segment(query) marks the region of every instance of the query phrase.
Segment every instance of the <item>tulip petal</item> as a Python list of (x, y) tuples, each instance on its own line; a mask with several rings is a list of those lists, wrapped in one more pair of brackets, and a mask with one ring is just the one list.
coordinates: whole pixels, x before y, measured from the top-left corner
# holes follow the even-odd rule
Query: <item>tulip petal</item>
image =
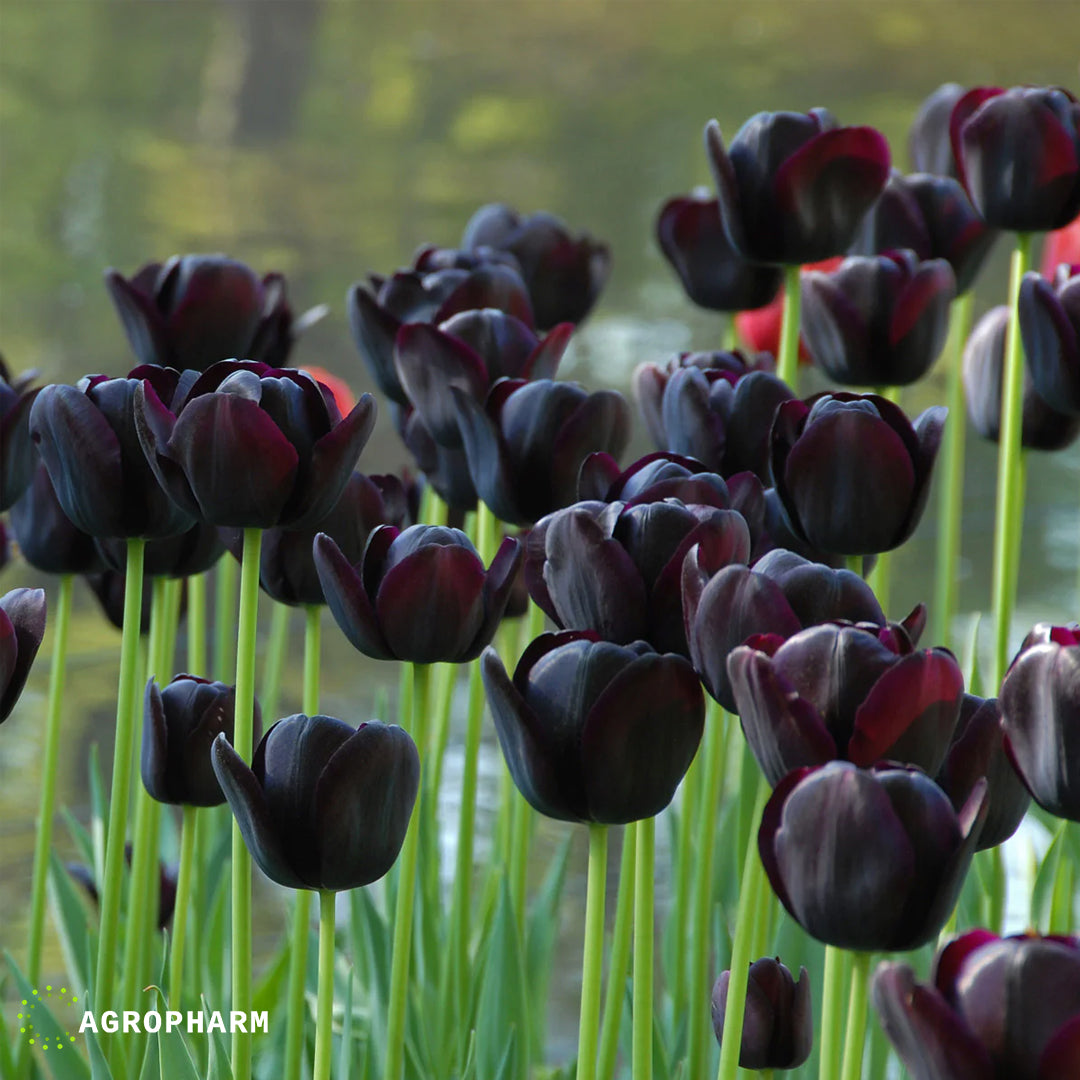
[(446, 297), (431, 321), (439, 325), (459, 313), (486, 308), (493, 308), (511, 315), (530, 327), (535, 325), (533, 307), (520, 275), (508, 266), (488, 263), (477, 267)]
[(150, 467), (162, 488), (173, 501), (194, 518), (201, 519), (201, 510), (182, 468), (168, 455), (167, 447), (176, 423), (176, 417), (162, 402), (153, 384), (145, 379), (135, 390), (133, 402), (133, 417), (140, 444)]
[(9, 716), (23, 689), (44, 635), (46, 619), (46, 598), (44, 590), (39, 588), (17, 588), (0, 597), (0, 723)]
[(549, 465), (554, 505), (549, 506), (545, 512), (569, 505), (576, 500), (578, 475), (582, 465), (591, 452), (602, 449), (617, 458), (621, 455), (629, 439), (631, 418), (627, 402), (619, 392), (611, 390), (601, 390), (589, 394), (562, 424), (549, 450)]
[(147, 684), (144, 698), (143, 725), (140, 764), (141, 779), (148, 794), (158, 802), (169, 803), (174, 801), (173, 793), (168, 788), (168, 737), (161, 691), (152, 677)]
[(1074, 1080), (1080, 1073), (1080, 1014), (1060, 1026), (1046, 1045), (1039, 1060), (1038, 1080)]
[(718, 196), (718, 206), (724, 233), (732, 249), (746, 257), (746, 237), (743, 229), (740, 190), (731, 160), (725, 147), (718, 122), (714, 119), (709, 121), (705, 129), (704, 137), (706, 154)]
[(1019, 305), (1020, 325), (1025, 357), (1034, 387), (1041, 397), (1059, 411), (1073, 415), (1080, 413), (1080, 327), (1074, 325), (1052, 284), (1033, 272), (1025, 275), (1021, 284)]
[(135, 286), (114, 269), (110, 268), (105, 271), (105, 284), (119, 316), (132, 349), (141, 364), (169, 365), (172, 360), (163, 318), (151, 296)]
[(508, 535), (503, 540), (486, 573), (483, 589), (484, 621), (462, 660), (474, 660), (491, 641), (504, 615), (516, 577), (521, 567), (524, 553), (522, 542)]
[[(532, 380), (554, 379), (559, 365), (568, 346), (575, 327), (573, 323), (563, 322), (553, 327), (531, 353), (522, 368), (519, 376)], [(502, 374), (512, 375), (511, 371)]]
[(381, 660), (396, 659), (383, 636), (374, 608), (364, 588), (360, 576), (333, 539), (321, 532), (313, 542), (313, 558), (326, 601), (334, 618), (350, 643), (364, 655)]
[(362, 283), (355, 283), (345, 297), (350, 326), (355, 343), (369, 373), (381, 392), (397, 404), (405, 406), (411, 402), (400, 382), (394, 362), (394, 341), (402, 322), (381, 305)]
[(469, 471), (478, 495), (492, 511), (499, 520), (516, 525), (528, 525), (533, 523), (523, 516), (518, 507), (518, 491), (513, 481), (514, 473), (510, 455), (495, 423), (481, 404), (455, 387), (451, 387)]

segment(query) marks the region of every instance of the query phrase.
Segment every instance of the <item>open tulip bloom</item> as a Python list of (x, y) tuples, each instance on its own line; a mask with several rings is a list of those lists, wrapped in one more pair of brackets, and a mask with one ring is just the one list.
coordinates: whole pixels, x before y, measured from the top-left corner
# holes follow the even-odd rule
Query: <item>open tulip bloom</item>
[(0, 596), (0, 724), (9, 717), (22, 691), (45, 632), (46, 608), (45, 592), (41, 589), (19, 588)]
[(29, 388), (34, 373), (13, 377), (0, 356), (0, 511), (7, 510), (18, 500), (29, 484), (34, 464), (34, 457), (29, 428), (29, 414), (38, 390)]
[(1055, 410), (1074, 416), (1080, 414), (1080, 266), (1063, 264), (1056, 268), (1052, 282), (1035, 273), (1026, 274), (1020, 286), (1019, 307), (1019, 323), (1030, 379), (1039, 395)]

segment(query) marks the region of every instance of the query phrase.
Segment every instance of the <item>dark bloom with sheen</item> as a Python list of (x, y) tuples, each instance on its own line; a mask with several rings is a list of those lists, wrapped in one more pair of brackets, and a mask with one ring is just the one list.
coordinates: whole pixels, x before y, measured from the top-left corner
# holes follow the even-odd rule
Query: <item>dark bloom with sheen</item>
[(948, 330), (949, 307), (955, 294), (955, 279), (949, 263), (943, 259), (920, 261), (912, 251), (904, 249), (880, 255), (848, 257), (834, 273), (804, 273), (801, 278), (802, 308), (802, 332), (815, 363), (833, 380), (845, 385), (895, 386), (912, 384), (927, 372), (943, 348)]
[(469, 538), (459, 530), (438, 526), (414, 525), (402, 531), (390, 525), (378, 527), (369, 538), (361, 561), (354, 566), (335, 541), (321, 533), (314, 541), (314, 560), (330, 611), (350, 642), (361, 652), (376, 659), (399, 659), (416, 663), (459, 662), (474, 659), (489, 644), (504, 613), (513, 581), (522, 560), (520, 542), (506, 536), (487, 571)]
[(277, 367), (284, 365), (297, 335), (326, 312), (324, 307), (314, 308), (295, 321), (287, 299), (285, 278), (273, 272), (260, 279), (248, 265), (221, 255), (186, 255), (172, 257), (164, 263), (147, 263), (128, 280), (112, 268), (104, 275), (107, 287), (139, 363), (201, 371), (221, 360), (241, 356)]
[(587, 456), (601, 450), (617, 458), (629, 439), (630, 414), (626, 401), (617, 391), (605, 390), (590, 393), (578, 384), (545, 380), (529, 382), (504, 378), (494, 385), (483, 405), (457, 387), (451, 387), (470, 473), (478, 495), (502, 522), (526, 526), (576, 500), (579, 472)]
[(950, 134), (960, 177), (978, 213), (993, 227), (1024, 232), (1056, 230), (1070, 223), (1080, 212), (1080, 102), (1064, 88), (1020, 86), (1009, 89), (982, 87), (969, 90), (954, 106), (950, 119)]
[[(813, 1028), (811, 990), (806, 968), (802, 966), (797, 982), (787, 967), (776, 958), (765, 957), (750, 964), (738, 1065), (745, 1069), (796, 1069), (808, 1060), (813, 1044)], [(714, 985), (711, 997), (711, 1011), (715, 1035), (721, 1046), (731, 971), (723, 971)]]
[(435, 440), (419, 412), (412, 406), (400, 406), (391, 401), (390, 412), (394, 426), (413, 458), (417, 469), (423, 474), (426, 481), (452, 510), (466, 512), (476, 509), (477, 496), (465, 451), (460, 447), (449, 447), (441, 445)]
[(959, 897), (985, 815), (985, 783), (978, 784), (959, 814), (939, 787), (919, 769), (884, 765), (864, 770), (848, 762), (834, 761), (818, 768), (793, 770), (779, 783), (765, 809), (758, 835), (759, 851), (772, 887), (788, 912), (812, 936), (828, 945), (863, 951), (908, 951), (933, 940), (946, 922)]
[(908, 140), (909, 154), (913, 171), (958, 179), (959, 175), (950, 135), (950, 120), (954, 106), (968, 91), (958, 83), (947, 83), (940, 86), (923, 101), (910, 128)]
[(28, 387), (35, 374), (30, 373), (12, 377), (2, 357), (0, 357), (0, 511), (7, 510), (18, 500), (30, 482), (34, 459), (29, 427), (30, 408), (40, 390)]
[(947, 412), (943, 407), (929, 407), (912, 424), (900, 408), (879, 395), (839, 392), (784, 403), (778, 408), (771, 432), (772, 454), (771, 465), (776, 491), (793, 532), (802, 539), (823, 550), (848, 555), (871, 554), (892, 550), (906, 541), (917, 527), (929, 493), (930, 480)]
[[(234, 729), (235, 688), (187, 674), (177, 676), (162, 689), (152, 678), (147, 685), (144, 700), (141, 770), (143, 784), (151, 797), (162, 803), (205, 807), (223, 804), (225, 799), (211, 763), (211, 747), (217, 735), (223, 733), (231, 743)], [(256, 735), (261, 731), (261, 718), (257, 702), (253, 721)]]
[(21, 694), (44, 635), (46, 618), (46, 600), (44, 589), (18, 588), (0, 596), (0, 723), (7, 719)]
[[(991, 309), (977, 323), (966, 344), (963, 357), (963, 376), (968, 415), (972, 425), (984, 439), (997, 443), (1000, 429), (1002, 383), (1009, 318), (1009, 307), (1002, 305)], [(1024, 448), (1045, 451), (1056, 451), (1070, 445), (1080, 432), (1080, 415), (1071, 415), (1054, 407), (1035, 389), (1030, 364), (1024, 362), (1021, 440)]]
[(217, 526), (270, 528), (276, 526), (304, 527), (326, 516), (339, 499), (375, 423), (375, 404), (371, 394), (364, 394), (348, 415), (342, 419), (331, 392), (303, 371), (271, 368), (263, 364), (234, 360), (217, 363), (193, 380), (174, 372), (175, 382), (164, 396), (149, 377), (140, 383), (136, 396), (135, 421), (146, 458), (170, 496), (193, 516)]
[(253, 859), (270, 879), (286, 887), (316, 890), (347, 890), (372, 884), (388, 872), (400, 852), (419, 786), (420, 764), (416, 746), (404, 729), (374, 721), (354, 727), (336, 718), (297, 714), (275, 723), (260, 740), (249, 769), (222, 733), (216, 737), (211, 750), (213, 768)]
[[(162, 931), (168, 926), (174, 911), (178, 881), (177, 868), (159, 860), (158, 903), (157, 928)], [(99, 902), (99, 891), (92, 867), (76, 862), (65, 863), (65, 868), (70, 876), (86, 893), (96, 906)], [(124, 856), (126, 864), (130, 871), (132, 856), (132, 845), (129, 841), (125, 846)]]
[(987, 930), (974, 930), (949, 943), (937, 956), (931, 984), (918, 983), (910, 966), (896, 962), (880, 963), (872, 981), (872, 998), (884, 1031), (914, 1080), (1074, 1080), (1080, 1073), (1080, 943), (1075, 938), (1026, 935), (1001, 939)]
[(511, 679), (494, 649), (486, 649), (480, 666), (496, 729), (510, 773), (523, 796), (541, 814), (564, 821), (621, 824), (653, 816), (668, 805), (697, 750), (704, 728), (704, 701), (699, 682), (688, 662), (678, 655), (656, 653), (642, 641), (626, 646), (609, 643), (584, 630), (542, 634), (526, 648)]
[(714, 311), (733, 312), (759, 308), (771, 302), (780, 287), (782, 275), (777, 268), (749, 263), (733, 249), (724, 231), (718, 200), (702, 190), (689, 195), (670, 198), (661, 208), (656, 225), (657, 240), (665, 257), (676, 272), (689, 299), (698, 306)]
[(1080, 267), (1063, 264), (1056, 269), (1052, 282), (1035, 273), (1026, 274), (1021, 283), (1019, 303), (1019, 322), (1026, 362), (1032, 383), (1040, 396), (1057, 411), (1073, 415), (1080, 415)]
[(719, 196), (720, 213), (727, 238), (738, 253), (752, 262), (775, 264), (802, 264), (840, 254), (850, 247), (862, 218), (877, 199), (888, 178), (890, 159), (888, 144), (882, 134), (871, 127), (840, 127), (828, 110), (817, 108), (806, 114), (786, 112), (759, 113), (745, 123), (726, 149), (716, 120), (706, 126), (705, 145)]
[(516, 259), (531, 299), (537, 327), (544, 331), (564, 322), (579, 324), (592, 309), (610, 274), (611, 252), (607, 244), (594, 240), (585, 232), (575, 237), (561, 219), (547, 212), (538, 212), (525, 217), (504, 204), (489, 204), (478, 209), (466, 226), (461, 245), (471, 251), (490, 249), (508, 253)]

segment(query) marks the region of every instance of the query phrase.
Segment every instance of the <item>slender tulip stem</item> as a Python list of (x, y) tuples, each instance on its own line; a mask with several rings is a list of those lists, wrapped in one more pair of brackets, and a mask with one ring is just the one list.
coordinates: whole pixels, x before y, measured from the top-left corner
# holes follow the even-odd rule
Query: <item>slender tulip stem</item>
[(186, 665), (189, 673), (202, 677), (207, 677), (207, 573), (190, 576), (187, 580), (187, 656)]
[[(241, 569), (238, 631), (237, 642), (234, 748), (243, 761), (251, 762), (253, 749), (253, 720), (256, 640), (258, 612), (260, 558), (262, 531), (256, 528), (245, 528)], [(238, 825), (234, 820), (232, 828), (232, 959), (232, 1011), (251, 1012), (252, 982), (251, 860)], [(232, 1067), (235, 1080), (250, 1080), (252, 1065), (252, 1037), (250, 1031), (234, 1030), (232, 1034)]]
[(634, 915), (632, 1024), (632, 1080), (652, 1080), (652, 1043), (654, 988), (654, 957), (655, 841), (655, 818), (646, 818), (637, 822)]
[(610, 1080), (614, 1077), (625, 998), (626, 982), (629, 975), (633, 924), (636, 866), (636, 823), (630, 823), (624, 829), (612, 944), (601, 1026), (596, 1080)]
[(96, 1008), (103, 1010), (113, 1007), (117, 936), (120, 920), (125, 844), (132, 770), (136, 746), (134, 717), (139, 675), (139, 648), (145, 539), (128, 539), (125, 584), (125, 594), (113, 769), (106, 843), (105, 874), (101, 892), (100, 927), (94, 1000)]
[(819, 1077), (823, 1080), (832, 1080), (839, 1075), (841, 1063), (840, 1046), (843, 1012), (843, 998), (849, 955), (846, 951), (832, 946), (826, 946), (823, 979), (823, 997), (819, 1063)]
[(949, 338), (946, 348), (948, 421), (945, 426), (938, 484), (939, 502), (936, 569), (935, 612), (937, 620), (937, 639), (946, 647), (952, 647), (952, 622), (957, 610), (959, 589), (958, 573), (961, 550), (961, 530), (963, 499), (966, 414), (962, 366), (964, 346), (972, 324), (974, 307), (974, 293), (970, 290), (953, 301), (950, 310)]
[(180, 856), (173, 921), (173, 934), (170, 946), (169, 981), (169, 993), (168, 1002), (171, 1009), (179, 1009), (183, 989), (184, 953), (186, 942), (187, 916), (190, 899), (197, 832), (197, 807), (185, 805), (182, 810), (182, 817), (180, 841)]
[[(419, 849), (420, 801), (419, 797), (414, 806), (400, 857), (400, 870), (396, 902), (386, 1043), (387, 1049), (385, 1080), (401, 1080), (404, 1063), (405, 1028), (413, 918)], [(412, 664), (413, 682), (412, 704), (413, 714), (412, 735), (418, 747), (426, 746), (428, 701), (430, 682), (430, 665)]]
[(797, 394), (798, 359), (801, 297), (801, 286), (800, 267), (796, 265), (784, 267), (784, 303), (777, 366), (778, 377), (786, 383)]
[(272, 608), (270, 627), (264, 660), (259, 698), (264, 717), (268, 725), (277, 718), (281, 684), (289, 635), (289, 625), (293, 608), (275, 601)]
[(42, 763), (42, 776), (33, 870), (27, 972), (30, 985), (36, 985), (40, 974), (46, 903), (46, 889), (56, 796), (57, 771), (73, 586), (73, 575), (65, 574), (60, 580), (55, 612), (52, 617), (53, 641), (49, 680), (47, 714)]
[(227, 684), (233, 683), (235, 678), (235, 636), (238, 578), (239, 567), (231, 555), (226, 554), (218, 561), (215, 574), (214, 670), (214, 677)]
[[(768, 883), (758, 852), (757, 831), (752, 826), (745, 852), (733, 944), (727, 999), (721, 1043), (721, 1051), (717, 1076), (719, 1080), (735, 1080), (740, 1054), (749, 968), (751, 964), (758, 910), (767, 895)], [(759, 775), (752, 822), (759, 822), (770, 792), (768, 783), (763, 775)]]
[(842, 1075), (840, 1080), (861, 1080), (868, 1010), (868, 983), (872, 954), (864, 952), (854, 952), (852, 956), (850, 968), (850, 982)]
[(576, 1080), (595, 1080), (600, 1016), (601, 973), (603, 964), (605, 901), (607, 866), (608, 826), (590, 823), (585, 924)]
[(321, 890), (319, 894), (320, 902), (320, 919), (318, 965), (318, 986), (315, 1054), (313, 1080), (330, 1080), (332, 1051), (332, 1027), (334, 992), (335, 925), (336, 893), (332, 890)]
[(1007, 665), (1011, 622), (1016, 593), (1015, 570), (1018, 565), (1021, 542), (1023, 512), (1022, 481), (1019, 465), (1023, 453), (1021, 441), (1022, 425), (1024, 357), (1019, 325), (1018, 303), (1021, 281), (1031, 261), (1031, 234), (1018, 232), (1011, 265), (1009, 292), (1010, 317), (1007, 329), (999, 445), (993, 569), (994, 657), (991, 686), (999, 686)]

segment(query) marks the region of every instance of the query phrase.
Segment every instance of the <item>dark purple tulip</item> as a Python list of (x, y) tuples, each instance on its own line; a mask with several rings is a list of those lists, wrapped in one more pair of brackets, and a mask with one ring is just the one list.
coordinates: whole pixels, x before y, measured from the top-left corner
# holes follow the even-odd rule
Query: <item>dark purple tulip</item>
[(998, 699), (982, 699), (965, 693), (962, 701), (958, 723), (946, 757), (935, 779), (958, 810), (968, 798), (976, 782), (984, 776), (987, 782), (988, 813), (977, 846), (978, 850), (996, 847), (1014, 834), (1030, 805), (1030, 796), (1006, 753)]
[(12, 377), (2, 357), (0, 357), (0, 512), (9, 509), (21, 496), (30, 482), (34, 459), (29, 427), (30, 409), (40, 389), (28, 387), (34, 376), (34, 372)]
[(690, 195), (671, 198), (661, 207), (656, 224), (657, 240), (664, 255), (678, 275), (688, 297), (694, 304), (710, 310), (732, 312), (758, 308), (770, 303), (780, 287), (782, 275), (778, 269), (749, 263), (734, 251), (724, 231), (718, 200), (704, 191), (696, 191)]
[(66, 515), (79, 529), (97, 538), (162, 538), (181, 534), (195, 525), (196, 513), (177, 505), (161, 486), (140, 445), (135, 414), (135, 400), (141, 377), (114, 378), (93, 374), (73, 386), (54, 384), (41, 389), (30, 413), (30, 433), (47, 468), (57, 498)]
[[(226, 549), (214, 526), (199, 522), (186, 532), (178, 536), (148, 542), (143, 555), (146, 577), (184, 578), (206, 572), (215, 565)], [(126, 545), (122, 540), (96, 540), (97, 549), (105, 564), (114, 571), (123, 572), (126, 565)]]
[(874, 256), (850, 256), (832, 273), (804, 272), (801, 276), (802, 304), (802, 333), (814, 361), (830, 378), (845, 385), (888, 386), (909, 385), (925, 375), (943, 348), (948, 330), (949, 308), (955, 293), (955, 279), (949, 263), (942, 258), (920, 262), (911, 250), (902, 250)]
[(840, 127), (828, 110), (817, 108), (806, 114), (784, 112), (756, 114), (741, 127), (726, 150), (716, 120), (710, 121), (705, 130), (706, 150), (717, 188), (724, 230), (733, 248), (749, 261), (772, 264), (804, 264), (840, 254), (849, 249), (861, 220), (879, 196), (889, 175), (890, 155), (886, 139), (871, 127)]
[(1080, 103), (1072, 93), (1059, 87), (1014, 87), (1007, 90), (982, 86), (968, 91), (955, 105), (950, 118), (950, 134), (960, 177), (976, 209), (991, 227), (1024, 232), (1056, 230), (1070, 223), (1080, 212)]
[(326, 313), (324, 308), (314, 308), (295, 321), (287, 299), (285, 278), (279, 273), (266, 274), (261, 280), (246, 264), (220, 255), (173, 256), (164, 263), (147, 263), (128, 280), (112, 268), (105, 273), (106, 285), (140, 364), (203, 371), (213, 363), (235, 357), (244, 357), (276, 367), (284, 366), (297, 334)]
[(954, 106), (967, 92), (963, 86), (955, 83), (947, 83), (940, 86), (924, 100), (910, 128), (908, 140), (910, 161), (913, 171), (958, 179), (959, 175), (950, 135), (950, 120)]
[(1071, 415), (1080, 414), (1080, 266), (1058, 266), (1053, 282), (1048, 281), (1036, 273), (1027, 273), (1022, 280), (1019, 301), (1019, 321), (1026, 362), (1034, 388), (1042, 398), (1056, 410)]
[(0, 723), (7, 719), (21, 694), (44, 635), (46, 619), (46, 600), (44, 589), (18, 588), (0, 596)]
[[(776, 958), (765, 957), (750, 964), (738, 1065), (745, 1069), (796, 1069), (808, 1060), (813, 1044), (813, 1028), (811, 990), (806, 968), (802, 966), (797, 982), (787, 967)], [(711, 997), (712, 1022), (717, 1040), (721, 1046), (731, 971), (723, 971), (714, 985)]]
[[(963, 690), (963, 676), (952, 654), (942, 648), (915, 651), (902, 626), (824, 624), (799, 631), (776, 647), (776, 641), (756, 639), (731, 651), (727, 666), (737, 712), (748, 743), (768, 781), (775, 787), (793, 768), (819, 765), (839, 757), (864, 768), (884, 759), (917, 766), (933, 776), (941, 767), (957, 724)], [(755, 647), (759, 642), (772, 653)]]
[[(765, 508), (763, 523), (764, 542), (758, 556), (775, 548), (790, 551), (809, 561), (819, 563), (835, 569), (845, 569), (848, 565), (846, 556), (817, 548), (793, 530), (774, 486), (764, 490), (763, 497)], [(859, 570), (865, 578), (876, 564), (877, 555), (863, 556)]]
[(777, 786), (764, 812), (758, 836), (760, 856), (772, 887), (788, 912), (812, 936), (828, 945), (862, 951), (908, 951), (929, 942), (941, 931), (958, 899), (985, 815), (985, 783), (980, 783), (958, 815), (942, 790), (920, 770), (885, 764), (864, 770), (848, 762), (834, 761), (817, 768), (792, 770)]
[[(972, 425), (982, 437), (996, 443), (999, 437), (1001, 409), (1001, 390), (1009, 315), (1009, 307), (1002, 305), (991, 309), (977, 323), (966, 344), (963, 359), (963, 376), (968, 415)], [(1045, 451), (1060, 450), (1072, 443), (1080, 432), (1080, 416), (1069, 415), (1050, 406), (1035, 389), (1029, 364), (1024, 363), (1021, 441), (1024, 448)]]
[[(167, 927), (174, 911), (178, 881), (177, 868), (169, 866), (159, 859), (158, 904), (157, 929), (162, 931)], [(82, 863), (70, 862), (65, 864), (65, 868), (70, 876), (87, 894), (96, 907), (99, 902), (99, 892), (92, 868)], [(132, 845), (129, 841), (125, 846), (124, 856), (125, 862), (130, 870), (132, 855)]]
[(1013, 662), (1002, 684), (1000, 699), (1006, 751), (1025, 785), (1039, 805), (1058, 817), (1080, 822), (1080, 726), (1077, 722), (1077, 703), (1080, 699), (1080, 631), (1075, 627), (1044, 627), (1037, 627)]
[[(223, 804), (225, 799), (211, 763), (211, 746), (220, 732), (231, 742), (234, 728), (235, 687), (185, 674), (176, 676), (163, 690), (152, 678), (147, 684), (144, 701), (141, 765), (142, 783), (151, 797), (162, 803), (205, 807)], [(260, 711), (256, 701), (254, 709), (254, 729), (257, 736), (261, 731)]]
[(462, 440), (450, 387), (455, 385), (482, 404), (492, 384), (500, 378), (553, 379), (574, 327), (567, 323), (558, 325), (542, 340), (521, 320), (491, 308), (458, 313), (437, 327), (426, 323), (403, 324), (395, 339), (394, 356), (400, 383), (437, 444), (450, 448), (460, 448)]
[(373, 276), (368, 283), (356, 282), (345, 298), (353, 338), (366, 368), (381, 392), (398, 405), (409, 405), (409, 397), (400, 382), (394, 360), (394, 345), (399, 328), (406, 323), (442, 323), (459, 312), (488, 308), (503, 310), (531, 326), (535, 325), (528, 290), (512, 257), (485, 249), (473, 255), (426, 247), (418, 252), (413, 268), (399, 271), (387, 278)]
[(489, 248), (510, 253), (517, 260), (531, 299), (536, 325), (540, 330), (548, 330), (563, 322), (580, 323), (592, 309), (610, 274), (611, 254), (607, 244), (593, 240), (586, 232), (574, 237), (562, 220), (547, 212), (538, 212), (525, 217), (504, 204), (489, 204), (478, 209), (466, 226), (461, 245), (468, 250)]
[(252, 857), (267, 876), (284, 887), (317, 890), (347, 890), (372, 884), (388, 872), (400, 852), (419, 786), (420, 764), (416, 746), (404, 729), (374, 721), (353, 727), (335, 718), (297, 714), (273, 724), (259, 742), (249, 769), (222, 733), (213, 741), (211, 756), (215, 772)]
[(823, 550), (848, 555), (880, 553), (899, 547), (916, 529), (929, 493), (930, 479), (947, 412), (943, 407), (928, 408), (912, 424), (900, 408), (879, 395), (839, 392), (780, 404), (773, 423), (771, 468), (776, 490), (791, 528), (802, 539)]
[(895, 962), (880, 963), (872, 981), (872, 998), (884, 1031), (914, 1080), (1074, 1080), (1080, 1073), (1080, 943), (1074, 938), (1047, 938), (1030, 935), (1000, 939), (984, 930), (975, 930), (951, 942), (937, 957), (933, 984), (918, 983), (910, 966)]
[(172, 498), (194, 516), (216, 526), (271, 528), (275, 526), (305, 527), (325, 517), (335, 505), (375, 424), (375, 401), (366, 393), (343, 419), (330, 392), (305, 372), (243, 361), (226, 361), (212, 366), (187, 387), (182, 381), (168, 402), (148, 378), (141, 383), (136, 394), (135, 422), (147, 459)]
[(704, 702), (699, 681), (687, 661), (678, 655), (656, 653), (642, 641), (624, 646), (601, 641), (596, 634), (584, 630), (542, 634), (526, 648), (511, 679), (494, 649), (488, 648), (481, 659), (481, 672), (498, 735), (510, 773), (523, 797), (540, 813), (563, 821), (621, 824), (654, 816), (667, 806), (697, 751), (704, 728)]
[(413, 525), (403, 531), (389, 525), (376, 528), (369, 538), (361, 561), (355, 566), (329, 536), (320, 533), (314, 541), (314, 559), (327, 604), (346, 637), (361, 652), (376, 659), (399, 659), (416, 663), (459, 662), (474, 659), (491, 640), (502, 617), (522, 556), (519, 542), (506, 536), (487, 571), (469, 538), (459, 530), (439, 526)]
[(529, 382), (507, 379), (496, 382), (483, 405), (457, 387), (451, 387), (471, 476), (478, 494), (499, 519), (510, 524), (526, 526), (576, 500), (579, 473), (586, 458), (594, 451), (603, 451), (617, 458), (629, 439), (630, 411), (622, 395), (610, 389), (589, 393), (578, 384), (545, 380)]
[(905, 176), (894, 170), (881, 196), (863, 222), (851, 254), (875, 255), (894, 249), (911, 249), (920, 260), (945, 259), (950, 264), (956, 279), (956, 292), (961, 295), (970, 289), (998, 235), (997, 231), (989, 228), (975, 210), (959, 182), (953, 178), (924, 173)]
[(390, 410), (395, 428), (413, 457), (416, 467), (435, 491), (452, 510), (463, 513), (476, 509), (477, 496), (464, 449), (444, 447), (436, 442), (418, 411), (411, 406), (401, 406), (391, 401)]

